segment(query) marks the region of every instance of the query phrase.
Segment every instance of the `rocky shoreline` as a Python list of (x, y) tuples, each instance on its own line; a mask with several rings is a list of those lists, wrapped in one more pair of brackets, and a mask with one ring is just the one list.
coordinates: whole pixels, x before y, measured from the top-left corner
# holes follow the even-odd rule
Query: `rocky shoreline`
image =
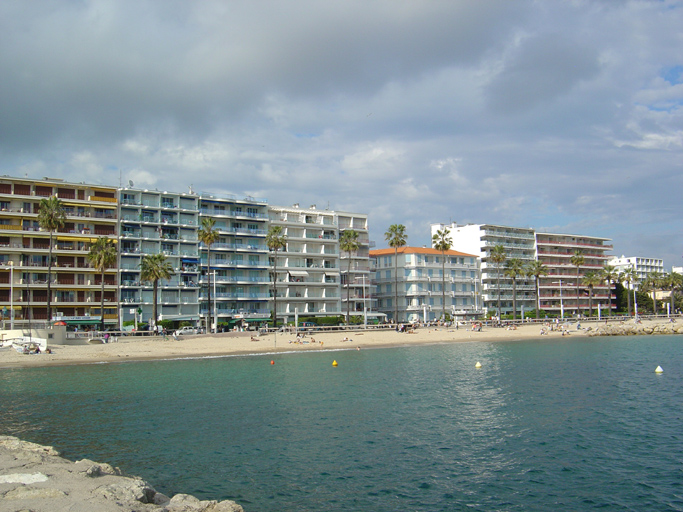
[(139, 477), (125, 476), (119, 468), (85, 459), (75, 462), (62, 458), (54, 448), (24, 441), (12, 436), (0, 436), (0, 512), (121, 512), (243, 512), (243, 508), (233, 501), (200, 500), (190, 495), (178, 494), (170, 498), (158, 492), (150, 485)]
[(630, 321), (626, 323), (602, 325), (588, 332), (587, 336), (626, 336), (649, 335), (666, 335), (683, 334), (683, 324), (679, 324), (671, 322), (662, 324), (638, 324)]

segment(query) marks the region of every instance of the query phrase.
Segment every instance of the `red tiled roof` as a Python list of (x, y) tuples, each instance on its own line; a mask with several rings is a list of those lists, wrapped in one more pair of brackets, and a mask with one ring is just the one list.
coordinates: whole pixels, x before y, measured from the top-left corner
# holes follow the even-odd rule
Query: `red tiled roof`
[[(414, 254), (437, 255), (442, 255), (441, 251), (433, 248), (403, 246), (396, 251), (400, 254)], [(371, 250), (369, 253), (370, 257), (376, 257), (388, 255), (393, 255), (395, 251), (394, 248), (388, 248), (382, 249)], [(444, 252), (446, 255), (455, 256), (478, 257), (478, 256), (457, 251), (449, 250)]]

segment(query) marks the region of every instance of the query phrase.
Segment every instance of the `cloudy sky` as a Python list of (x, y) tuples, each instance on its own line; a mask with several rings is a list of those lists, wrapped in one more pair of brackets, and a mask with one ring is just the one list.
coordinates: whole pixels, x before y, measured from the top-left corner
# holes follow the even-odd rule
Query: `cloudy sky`
[(179, 191), (193, 190), (265, 198), (272, 204), (310, 206), (369, 213), (371, 236), (381, 248), (389, 224), (405, 223), (411, 245), (428, 245), (430, 222), (495, 223), (612, 238), (615, 255), (662, 257), (666, 268), (683, 264), (682, 192), (683, 182), (683, 3), (677, 1), (345, 0), (341, 1), (7, 0), (0, 2), (0, 174), (38, 178), (46, 176), (114, 185), (132, 180), (137, 187)]

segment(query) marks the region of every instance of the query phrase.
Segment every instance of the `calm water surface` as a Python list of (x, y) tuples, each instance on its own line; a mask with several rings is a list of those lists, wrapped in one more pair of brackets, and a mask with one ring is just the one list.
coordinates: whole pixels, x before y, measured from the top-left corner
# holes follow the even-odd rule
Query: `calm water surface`
[[(488, 510), (531, 511), (580, 510), (683, 510), (683, 443), (681, 437), (683, 370), (682, 337), (661, 336), (498, 343), (465, 343), (424, 347), (104, 365), (0, 371), (0, 432), (55, 447), (70, 459), (88, 458), (117, 465), (129, 473), (142, 476), (164, 494), (189, 493), (204, 499), (235, 499), (249, 512), (292, 511), (429, 511)], [(658, 364), (665, 369), (663, 376), (653, 372)]]

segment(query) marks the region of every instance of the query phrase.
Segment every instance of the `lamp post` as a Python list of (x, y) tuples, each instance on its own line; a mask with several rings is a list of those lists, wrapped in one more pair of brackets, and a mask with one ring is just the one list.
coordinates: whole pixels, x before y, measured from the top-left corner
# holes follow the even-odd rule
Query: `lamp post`
[(14, 317), (13, 296), (13, 268), (14, 264), (13, 261), (9, 261), (10, 269), (10, 329), (14, 331)]
[(364, 328), (367, 329), (367, 310), (366, 301), (365, 280), (365, 276), (364, 274), (360, 277), (362, 277), (363, 302), (364, 310)]

